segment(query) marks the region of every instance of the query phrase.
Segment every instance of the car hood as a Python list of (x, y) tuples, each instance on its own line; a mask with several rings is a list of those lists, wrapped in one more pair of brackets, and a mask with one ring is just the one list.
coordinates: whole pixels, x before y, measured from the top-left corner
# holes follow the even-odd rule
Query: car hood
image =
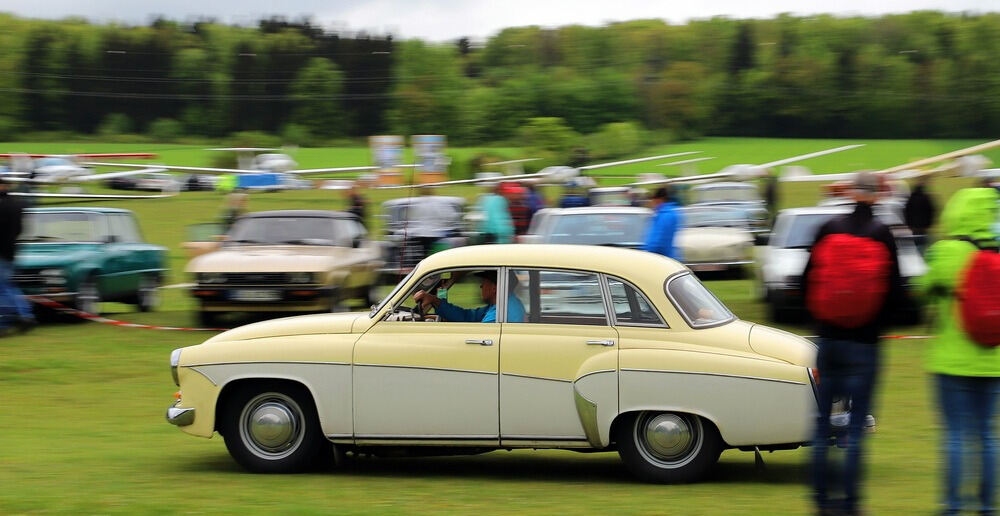
[(63, 267), (69, 264), (81, 262), (99, 252), (101, 244), (93, 243), (68, 243), (64, 244), (56, 243), (26, 243), (18, 245), (18, 250), (15, 260), (15, 267), (20, 268)]
[(367, 313), (358, 312), (356, 313), (320, 314), (289, 317), (264, 321), (241, 326), (221, 333), (208, 340), (203, 344), (214, 344), (226, 342), (275, 337), (284, 337), (302, 335), (344, 334), (351, 333), (357, 319), (368, 320)]
[(749, 343), (754, 352), (766, 356), (787, 362), (791, 364), (806, 367), (815, 367), (816, 360), (817, 346), (809, 340), (794, 334), (759, 324), (754, 324), (750, 331)]
[[(220, 250), (199, 256), (191, 260), (187, 267), (187, 271), (192, 273), (205, 272), (264, 272), (274, 270), (285, 272), (312, 272), (328, 270), (336, 266), (341, 266), (352, 262), (372, 258), (362, 249), (328, 246), (304, 246), (285, 245), (281, 246), (245, 246), (227, 247)], [(375, 256), (376, 251), (370, 253)]]
[(714, 227), (692, 227), (679, 230), (675, 244), (683, 248), (688, 247), (715, 247), (735, 244), (748, 243), (752, 242), (752, 236), (745, 230), (736, 228)]

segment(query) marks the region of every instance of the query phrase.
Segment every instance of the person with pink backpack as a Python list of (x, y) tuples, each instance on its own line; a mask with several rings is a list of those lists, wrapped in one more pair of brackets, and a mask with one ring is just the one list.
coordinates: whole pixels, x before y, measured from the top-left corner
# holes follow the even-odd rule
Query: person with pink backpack
[[(871, 172), (863, 171), (856, 174), (849, 191), (856, 204), (853, 212), (829, 220), (818, 231), (803, 275), (802, 288), (807, 307), (818, 326), (818, 344), (817, 367), (819, 374), (817, 393), (818, 410), (813, 447), (813, 495), (819, 514), (857, 514), (859, 510), (862, 458), (862, 441), (867, 416), (870, 412), (880, 359), (879, 342), (882, 331), (907, 300), (900, 275), (896, 244), (891, 230), (874, 216), (873, 204), (877, 201), (881, 177)], [(830, 418), (834, 399), (850, 400), (850, 416), (846, 438), (846, 452), (842, 475), (834, 479), (827, 462), (828, 450), (833, 440)], [(843, 485), (844, 498), (835, 500), (829, 494), (831, 484), (837, 480)]]
[[(944, 494), (945, 514), (957, 514), (964, 509), (978, 510), (980, 514), (996, 514), (996, 481), (997, 444), (994, 430), (997, 401), (1000, 393), (1000, 257), (996, 249), (997, 242), (991, 228), (997, 219), (1000, 196), (994, 188), (968, 188), (956, 192), (947, 203), (939, 223), (943, 238), (929, 248), (926, 255), (928, 273), (920, 279), (919, 286), (936, 307), (936, 334), (928, 350), (927, 369), (933, 374), (944, 428)], [(963, 507), (962, 485), (974, 485), (979, 507)], [(981, 473), (977, 482), (963, 483), (970, 467), (974, 462), (979, 462)], [(966, 448), (974, 448), (978, 443), (978, 461), (964, 461), (973, 454), (963, 453)]]

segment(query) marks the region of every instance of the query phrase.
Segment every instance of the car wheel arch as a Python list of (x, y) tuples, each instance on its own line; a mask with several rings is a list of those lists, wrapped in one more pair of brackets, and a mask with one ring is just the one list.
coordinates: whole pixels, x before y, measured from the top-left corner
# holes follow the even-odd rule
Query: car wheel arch
[(701, 410), (688, 407), (661, 405), (654, 406), (641, 406), (631, 407), (626, 410), (620, 411), (613, 421), (609, 430), (609, 434), (614, 436), (619, 425), (629, 420), (631, 416), (643, 412), (672, 413), (693, 415), (699, 417), (704, 423), (708, 423), (712, 425), (720, 437), (725, 448), (729, 448), (733, 447), (727, 441), (722, 428), (717, 422), (717, 418)]
[(320, 409), (319, 399), (316, 392), (308, 383), (299, 378), (281, 375), (273, 375), (269, 376), (245, 376), (232, 378), (220, 386), (219, 393), (216, 398), (214, 413), (213, 429), (221, 434), (220, 423), (229, 399), (242, 390), (258, 385), (270, 385), (281, 384), (295, 388), (300, 388), (305, 390), (311, 398), (321, 424), (323, 420), (319, 413)]

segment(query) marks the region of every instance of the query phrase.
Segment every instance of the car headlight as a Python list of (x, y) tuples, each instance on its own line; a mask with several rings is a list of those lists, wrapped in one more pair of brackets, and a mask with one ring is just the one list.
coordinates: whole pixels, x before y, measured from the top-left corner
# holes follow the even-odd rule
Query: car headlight
[(200, 273), (197, 275), (198, 283), (205, 284), (212, 284), (225, 283), (226, 279), (224, 274), (215, 272), (216, 273)]
[(313, 274), (308, 272), (294, 272), (292, 273), (288, 273), (288, 282), (294, 284), (306, 284), (314, 282), (313, 278)]
[(179, 386), (178, 368), (180, 356), (183, 348), (178, 348), (173, 350), (171, 354), (170, 359), (171, 374), (175, 385)]
[(65, 273), (63, 269), (57, 269), (44, 269), (39, 272), (44, 284), (49, 285), (64, 285), (66, 282)]

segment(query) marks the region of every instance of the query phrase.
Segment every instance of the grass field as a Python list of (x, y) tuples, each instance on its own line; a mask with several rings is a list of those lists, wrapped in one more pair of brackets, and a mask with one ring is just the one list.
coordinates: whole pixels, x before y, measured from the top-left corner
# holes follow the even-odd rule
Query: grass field
[[(93, 323), (54, 323), (38, 328), (33, 333), (0, 340), (0, 383), (5, 401), (0, 412), (0, 513), (190, 513), (395, 513), (476, 512), (588, 513), (601, 512), (712, 514), (780, 514), (809, 512), (807, 449), (766, 454), (767, 468), (755, 471), (752, 453), (726, 451), (713, 478), (696, 485), (656, 486), (636, 483), (627, 476), (616, 455), (547, 451), (496, 452), (474, 457), (402, 459), (362, 459), (343, 469), (304, 475), (274, 476), (244, 474), (230, 459), (220, 438), (205, 440), (184, 435), (164, 422), (163, 415), (174, 391), (167, 362), (170, 349), (198, 343), (212, 332), (169, 332), (112, 327)], [(875, 514), (933, 512), (938, 493), (937, 427), (928, 378), (921, 365), (925, 341), (887, 341), (876, 411), (880, 428), (870, 441), (866, 506)], [(185, 282), (181, 244), (186, 224), (215, 220), (221, 208), (221, 195), (197, 191), (170, 199), (113, 203), (137, 212), (147, 239), (170, 248), (170, 282)], [(706, 155), (720, 156), (704, 172), (734, 162), (758, 162), (841, 145), (840, 141), (713, 139), (653, 149), (652, 153), (704, 149)], [(881, 167), (978, 143), (963, 141), (900, 142), (876, 141), (864, 148), (804, 164), (824, 172)], [(192, 325), (192, 303), (182, 289), (165, 290), (162, 310), (149, 314), (134, 313), (129, 305), (104, 304), (109, 317), (154, 324)], [(339, 209), (346, 205), (341, 192), (311, 191), (252, 195), (251, 210), (302, 208)], [(764, 308), (753, 296), (753, 280), (710, 280), (706, 284), (744, 320), (764, 321)], [(367, 149), (302, 149), (295, 158), (304, 166), (338, 166), (368, 163)], [(15, 144), (0, 147), (30, 152), (142, 151), (150, 146), (43, 144)], [(207, 165), (207, 153), (197, 149), (156, 146), (166, 162)], [(808, 205), (818, 196), (815, 184), (782, 188), (782, 206)], [(969, 180), (941, 179), (932, 188), (940, 201)], [(373, 205), (406, 190), (370, 192)], [(444, 193), (474, 197), (477, 187), (452, 187)], [(649, 165), (614, 171), (615, 176), (657, 169)], [(902, 328), (900, 332), (925, 333), (926, 328)], [(807, 327), (785, 326), (801, 334), (810, 333)], [(545, 194), (554, 201), (559, 191), (550, 188)]]

